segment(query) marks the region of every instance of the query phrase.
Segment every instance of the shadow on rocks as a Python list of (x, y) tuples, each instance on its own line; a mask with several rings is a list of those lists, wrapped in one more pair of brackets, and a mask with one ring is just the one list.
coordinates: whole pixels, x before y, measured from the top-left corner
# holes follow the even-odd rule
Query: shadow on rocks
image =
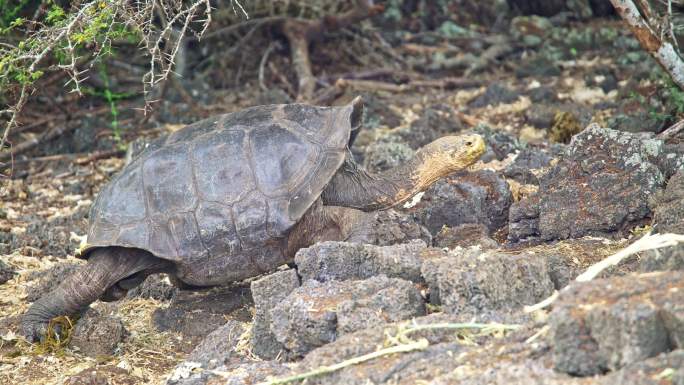
[(227, 318), (246, 322), (252, 319), (248, 307), (252, 302), (250, 291), (246, 286), (231, 286), (229, 287), (218, 287), (204, 290), (190, 291), (177, 291), (173, 297), (168, 307), (156, 309), (152, 315), (152, 319), (157, 329), (161, 331), (173, 331), (181, 334), (189, 350), (195, 347), (206, 335), (225, 324)]

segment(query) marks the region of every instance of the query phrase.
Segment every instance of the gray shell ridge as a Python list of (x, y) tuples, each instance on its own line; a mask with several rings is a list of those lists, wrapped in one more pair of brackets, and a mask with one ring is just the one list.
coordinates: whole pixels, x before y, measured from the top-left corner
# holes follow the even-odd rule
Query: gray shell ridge
[(350, 134), (353, 106), (331, 107), (318, 107), (301, 104), (255, 106), (233, 113), (213, 117), (187, 126), (146, 148), (102, 189), (91, 208), (87, 242), (81, 253), (86, 259), (88, 251), (96, 247), (113, 246), (131, 247), (146, 250), (158, 257), (187, 264), (230, 257), (243, 258), (250, 255), (244, 262), (257, 264), (258, 270), (268, 271), (282, 263), (286, 237), (293, 225), (299, 220), (318, 197), (343, 162)]

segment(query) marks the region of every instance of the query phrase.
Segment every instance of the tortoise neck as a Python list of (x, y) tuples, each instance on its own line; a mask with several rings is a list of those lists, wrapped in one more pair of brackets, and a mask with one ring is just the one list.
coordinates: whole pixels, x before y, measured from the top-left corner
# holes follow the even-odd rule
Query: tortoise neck
[(412, 159), (397, 167), (378, 173), (370, 173), (362, 168), (348, 156), (340, 169), (335, 175), (322, 194), (324, 205), (349, 207), (367, 211), (391, 208), (404, 202), (417, 193), (427, 188), (444, 174), (441, 167), (430, 168), (420, 151)]

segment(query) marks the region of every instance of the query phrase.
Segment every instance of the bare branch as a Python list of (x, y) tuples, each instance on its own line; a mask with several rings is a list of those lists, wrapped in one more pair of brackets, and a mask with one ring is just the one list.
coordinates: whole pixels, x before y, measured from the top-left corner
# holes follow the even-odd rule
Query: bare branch
[(335, 31), (349, 26), (383, 11), (384, 7), (380, 5), (375, 5), (372, 0), (357, 0), (353, 9), (336, 16), (329, 15), (317, 20), (286, 19), (282, 25), (282, 30), (288, 40), (290, 46), (292, 62), (299, 81), (297, 101), (311, 101), (316, 85), (316, 79), (312, 72), (309, 56), (309, 43), (322, 36), (323, 32)]
[[(23, 43), (31, 43), (15, 46), (4, 43), (0, 45), (0, 58), (4, 58), (0, 73), (0, 79), (7, 84), (13, 84), (15, 71), (20, 70), (27, 75), (20, 81), (16, 100), (0, 112), (0, 115), (9, 115), (0, 142), (0, 152), (5, 149), (11, 129), (18, 125), (18, 115), (27, 102), (33, 88), (32, 83), (42, 74), (41, 65), (50, 54), (59, 49), (66, 54), (65, 62), (43, 68), (58, 69), (66, 72), (69, 77), (67, 84), (72, 88), (71, 92), (81, 93), (81, 84), (87, 77), (88, 68), (79, 68), (83, 63), (83, 59), (94, 59), (101, 56), (112, 42), (111, 36), (115, 25), (137, 32), (143, 48), (150, 57), (150, 68), (143, 78), (143, 87), (146, 96), (150, 87), (167, 79), (172, 72), (175, 57), (179, 50), (184, 33), (191, 32), (199, 39), (206, 31), (211, 21), (211, 7), (210, 0), (194, 0), (189, 5), (180, 0), (109, 0), (105, 2), (94, 0), (79, 6), (75, 12), (66, 15), (66, 19), (53, 25), (34, 23)], [(99, 44), (97, 49), (83, 58), (79, 52), (84, 43), (83, 37), (87, 31), (91, 34), (95, 27)], [(155, 24), (155, 8), (161, 9), (167, 21), (160, 30)], [(103, 20), (108, 23), (106, 28), (98, 29)], [(194, 23), (201, 24), (198, 30), (193, 29)], [(170, 32), (177, 28), (181, 33), (174, 34)], [(238, 7), (245, 12), (240, 3), (234, 0)]]
[(641, 0), (637, 0), (641, 6), (644, 13), (643, 17), (633, 0), (611, 0), (611, 2), (618, 13), (629, 26), (633, 33), (644, 49), (650, 53), (670, 76), (675, 83), (682, 89), (684, 89), (684, 62), (681, 57), (675, 49), (672, 42), (664, 40), (665, 35), (657, 32), (666, 30), (659, 25), (652, 16), (653, 14), (647, 1)]

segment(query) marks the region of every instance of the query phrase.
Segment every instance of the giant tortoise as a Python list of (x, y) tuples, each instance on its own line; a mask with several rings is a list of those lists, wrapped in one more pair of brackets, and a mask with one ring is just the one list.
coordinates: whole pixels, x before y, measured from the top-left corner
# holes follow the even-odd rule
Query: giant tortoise
[(478, 135), (444, 136), (420, 149), (413, 159), (398, 167), (379, 174), (370, 174), (354, 162), (348, 148), (359, 129), (363, 107), (358, 97), (348, 105), (339, 107), (320, 107), (303, 104), (267, 105), (213, 117), (187, 126), (149, 145), (102, 189), (91, 209), (86, 243), (79, 252), (87, 263), (50, 293), (34, 302), (22, 319), (22, 331), (28, 339), (36, 339), (45, 334), (47, 323), (55, 316), (77, 313), (99, 298), (108, 301), (119, 299), (151, 273), (165, 272), (180, 284), (191, 286), (212, 286), (253, 277), (292, 261), (297, 250), (323, 240), (364, 241), (364, 219), (368, 211), (384, 209), (400, 204), (447, 174), (471, 165), (484, 151), (484, 140)]

